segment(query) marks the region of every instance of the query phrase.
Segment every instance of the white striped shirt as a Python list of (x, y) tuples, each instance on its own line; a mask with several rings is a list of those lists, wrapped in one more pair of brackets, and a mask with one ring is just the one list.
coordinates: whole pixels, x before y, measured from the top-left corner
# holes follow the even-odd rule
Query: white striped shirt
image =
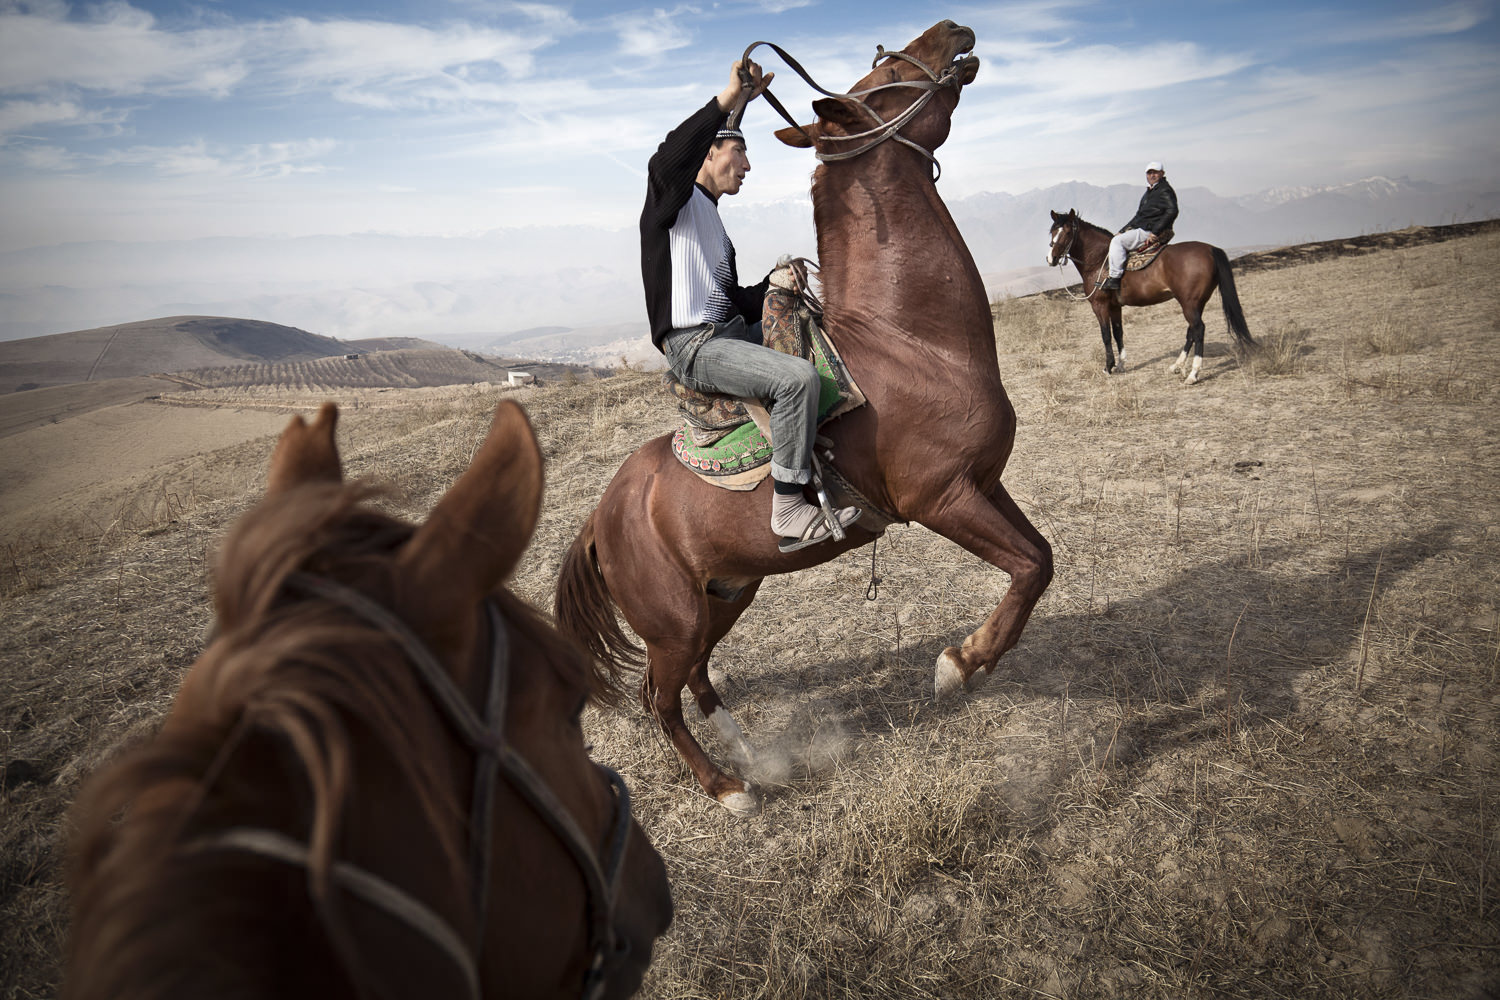
[(732, 262), (733, 248), (713, 200), (697, 186), (678, 214), (669, 234), (672, 280), (671, 326), (678, 329), (725, 321), (737, 313), (726, 290), (734, 286)]

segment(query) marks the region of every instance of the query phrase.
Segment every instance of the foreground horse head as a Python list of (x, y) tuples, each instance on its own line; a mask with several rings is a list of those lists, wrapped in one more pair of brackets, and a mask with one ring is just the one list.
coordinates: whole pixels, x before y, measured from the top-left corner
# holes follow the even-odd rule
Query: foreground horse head
[(1199, 382), (1204, 346), (1203, 312), (1215, 289), (1219, 291), (1226, 322), (1237, 342), (1243, 345), (1253, 343), (1237, 293), (1229, 257), (1221, 248), (1202, 242), (1172, 242), (1160, 251), (1156, 259), (1140, 270), (1124, 272), (1119, 291), (1113, 294), (1099, 287), (1107, 273), (1107, 256), (1112, 232), (1081, 219), (1074, 208), (1065, 213), (1051, 211), (1047, 264), (1060, 267), (1072, 260), (1083, 282), (1085, 295), (1099, 323), (1105, 351), (1105, 374), (1125, 372), (1125, 349), (1121, 306), (1151, 306), (1175, 297), (1188, 324), (1183, 350), (1168, 370), (1173, 373), (1186, 372), (1185, 383)]
[[(1051, 548), (1000, 483), (1014, 443), (1016, 419), (999, 375), (990, 300), (971, 254), (936, 189), (931, 152), (947, 137), (959, 90), (977, 71), (972, 31), (943, 21), (896, 54), (887, 52), (848, 95), (817, 102), (815, 124), (777, 133), (792, 144), (816, 144), (820, 161), (812, 185), (826, 328), (868, 402), (823, 425), (838, 467), (868, 503), (896, 520), (918, 521), (1004, 571), (1012, 580), (1002, 601), (966, 639), (940, 652), (932, 679), (939, 698), (970, 688), (990, 675), (1001, 655), (1014, 646), (1053, 573)], [(601, 656), (627, 662), (641, 653), (616, 620), (616, 608), (644, 642), (643, 699), (707, 794), (735, 813), (750, 814), (760, 805), (746, 780), (726, 773), (706, 753), (683, 718), (684, 689), (732, 753), (753, 763), (755, 751), (713, 687), (709, 657), (752, 601), (764, 577), (817, 565), (878, 537), (869, 515), (851, 527), (846, 538), (783, 554), (767, 529), (771, 486), (736, 493), (706, 484), (676, 461), (668, 435), (647, 442), (624, 462), (564, 559), (555, 602), (558, 624)]]
[(618, 776), (589, 759), (579, 713), (605, 681), (590, 660), (500, 586), (519, 560), (536, 524), (542, 484), (542, 457), (521, 408), (504, 402), (470, 468), (416, 529), (370, 508), (371, 489), (342, 482), (330, 403), (310, 425), (295, 417), (273, 454), (266, 498), (241, 520), (224, 543), (216, 575), (216, 637), (190, 670), (158, 737), (95, 777), (80, 798), (72, 885), (74, 905), (65, 994), (70, 997), (626, 997), (639, 983), (656, 938), (671, 920), (670, 896), (661, 860), (630, 816), (628, 795)]

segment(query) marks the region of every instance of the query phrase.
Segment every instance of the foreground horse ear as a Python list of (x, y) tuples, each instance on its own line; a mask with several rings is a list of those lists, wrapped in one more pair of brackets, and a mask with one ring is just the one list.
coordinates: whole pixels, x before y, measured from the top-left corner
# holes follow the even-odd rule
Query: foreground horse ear
[(810, 148), (819, 134), (817, 123), (797, 127), (786, 127), (776, 130), (773, 134), (781, 141), (790, 146), (800, 148)]
[(267, 490), (268, 497), (304, 483), (320, 481), (336, 483), (342, 481), (342, 471), (334, 436), (338, 415), (337, 406), (331, 402), (324, 402), (312, 423), (308, 424), (300, 414), (294, 416), (278, 441), (271, 458)]
[(824, 98), (813, 102), (812, 108), (818, 115), (820, 120), (839, 125), (849, 132), (865, 131), (870, 125), (870, 121), (853, 101), (841, 98)]
[(436, 616), (467, 613), (473, 602), (492, 591), (515, 568), (537, 525), (543, 482), (543, 459), (530, 423), (520, 406), (509, 401), (498, 404), (490, 431), (470, 465), (403, 549), (398, 563), (404, 590)]

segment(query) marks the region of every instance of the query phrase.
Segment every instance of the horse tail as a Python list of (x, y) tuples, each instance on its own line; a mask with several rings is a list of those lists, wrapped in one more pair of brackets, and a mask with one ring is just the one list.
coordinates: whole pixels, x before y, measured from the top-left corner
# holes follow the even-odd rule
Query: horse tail
[(1223, 249), (1215, 246), (1211, 248), (1215, 264), (1221, 300), (1227, 324), (1235, 337), (1242, 343), (1253, 343), (1238, 296), (1229, 259)]
[(604, 696), (619, 692), (622, 686), (623, 674), (627, 666), (641, 666), (644, 662), (644, 650), (626, 636), (615, 613), (615, 602), (598, 566), (596, 551), (595, 524), (596, 511), (589, 516), (564, 557), (554, 597), (554, 616), (559, 629), (585, 647), (606, 670)]

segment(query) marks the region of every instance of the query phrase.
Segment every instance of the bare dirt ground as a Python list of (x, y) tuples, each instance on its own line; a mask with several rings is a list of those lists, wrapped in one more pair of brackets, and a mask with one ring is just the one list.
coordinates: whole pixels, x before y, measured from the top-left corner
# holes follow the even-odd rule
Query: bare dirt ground
[[(1164, 371), (1181, 346), (1184, 323), (1172, 305), (1126, 311), (1128, 373), (1105, 377), (1094, 319), (1084, 306), (1038, 297), (996, 303), (999, 361), (1021, 421), (1006, 482), (1055, 547), (1058, 574), (1019, 644), (980, 691), (942, 708), (930, 703), (934, 657), (975, 627), (1002, 595), (1006, 577), (919, 526), (891, 528), (875, 554), (879, 598), (869, 601), (870, 550), (768, 584), (716, 656), (715, 679), (758, 751), (742, 768), (766, 791), (762, 816), (738, 821), (706, 799), (640, 710), (589, 713), (596, 755), (626, 773), (643, 823), (668, 861), (679, 912), (642, 990), (647, 997), (1494, 997), (1500, 989), (1495, 887), (1500, 639), (1500, 450), (1493, 437), (1500, 394), (1500, 294), (1487, 279), (1500, 234), (1492, 230), (1241, 274), (1240, 294), (1259, 348), (1236, 353), (1213, 315), (1203, 383), (1187, 388)], [(67, 515), (6, 526), (0, 570), (0, 751), (7, 765), (0, 829), (0, 997), (52, 996), (65, 924), (64, 813), (81, 779), (124, 742), (151, 732), (202, 643), (214, 544), (258, 493), (271, 441), (263, 437), (171, 465), (103, 499), (131, 512), (105, 533)], [(546, 510), (516, 590), (546, 608), (562, 552), (622, 458), (673, 418), (656, 376), (626, 373), (590, 384), (519, 389), (549, 457)], [(351, 472), (398, 484), (395, 507), (418, 518), (470, 460), (498, 389), (372, 397), (341, 421), (341, 448)], [(219, 406), (312, 404), (224, 392)], [(148, 504), (163, 489), (179, 503)]]

